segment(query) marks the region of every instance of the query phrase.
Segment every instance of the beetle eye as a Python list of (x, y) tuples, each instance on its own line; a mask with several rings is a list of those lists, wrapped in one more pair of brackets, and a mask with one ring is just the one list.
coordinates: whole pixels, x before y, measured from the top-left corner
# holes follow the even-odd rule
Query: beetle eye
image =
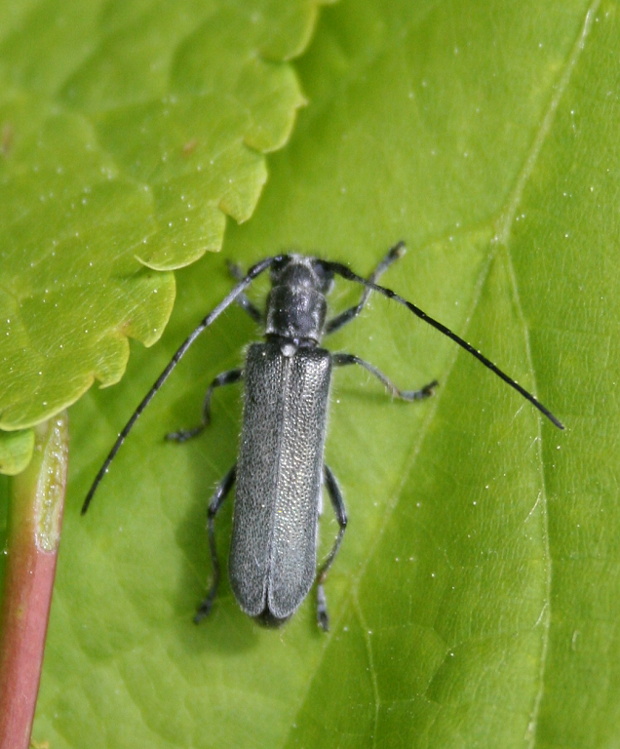
[(270, 277), (272, 281), (277, 281), (285, 270), (291, 263), (292, 259), (291, 255), (282, 255), (272, 264), (271, 268)]

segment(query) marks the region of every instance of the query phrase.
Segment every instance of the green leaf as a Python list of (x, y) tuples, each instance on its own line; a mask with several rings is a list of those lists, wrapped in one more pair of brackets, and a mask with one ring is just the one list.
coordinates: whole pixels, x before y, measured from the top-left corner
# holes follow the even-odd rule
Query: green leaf
[[(473, 359), (395, 305), (374, 296), (365, 315), (329, 341), (331, 349), (352, 351), (376, 364), (405, 388), (440, 379), (437, 396), (422, 404), (392, 403), (366, 373), (349, 368), (335, 373), (326, 457), (344, 489), (351, 523), (326, 587), (332, 622), (329, 636), (316, 631), (312, 600), (279, 632), (261, 630), (239, 611), (226, 581), (210, 620), (195, 628), (190, 619), (211, 574), (204, 528), (206, 503), (214, 485), (235, 460), (240, 402), (233, 386), (216, 393), (213, 423), (204, 436), (184, 446), (162, 443), (162, 434), (197, 420), (204, 391), (215, 375), (240, 363), (242, 345), (259, 334), (241, 310), (231, 309), (196, 345), (125, 444), (85, 520), (77, 516), (89, 483), (119, 429), (185, 335), (231, 286), (221, 260), (208, 258), (177, 274), (180, 296), (162, 343), (148, 352), (136, 349), (121, 387), (89, 394), (72, 410), (73, 452), (71, 489), (35, 737), (59, 747), (315, 747), (602, 747), (618, 745), (619, 617), (618, 409), (614, 393), (619, 362), (617, 252), (620, 157), (616, 4), (454, 3), (346, 1), (325, 11), (309, 54), (298, 65), (309, 102), (289, 147), (270, 159), (271, 179), (254, 219), (227, 236), (226, 256), (245, 265), (284, 248), (321, 252), (367, 274), (391, 244), (406, 238), (410, 250), (384, 281), (472, 342), (539, 396), (569, 427), (561, 434)], [(351, 304), (361, 293), (342, 282), (331, 295), (335, 309)], [(219, 549), (227, 553), (231, 508), (218, 517)], [(326, 550), (337, 527), (327, 511), (320, 532)]]
[(165, 271), (191, 264), (205, 252), (220, 249), (227, 215), (241, 222), (250, 217), (266, 179), (265, 152), (281, 147), (290, 134), (295, 114), (303, 99), (293, 69), (282, 60), (298, 53), (309, 38), (317, 3), (297, 2), (283, 9), (265, 0), (241, 3), (151, 0), (68, 2), (50, 0), (23, 8), (0, 8), (0, 136), (0, 243), (3, 265), (0, 301), (3, 347), (3, 386), (0, 395), (0, 423), (7, 431), (31, 426), (77, 400), (96, 379), (105, 387), (120, 380), (128, 358), (128, 336), (149, 346), (159, 338), (170, 314), (175, 294), (174, 277)]
[(34, 445), (34, 432), (31, 430), (23, 430), (9, 433), (0, 433), (0, 473), (8, 475), (16, 475), (25, 469), (31, 458)]

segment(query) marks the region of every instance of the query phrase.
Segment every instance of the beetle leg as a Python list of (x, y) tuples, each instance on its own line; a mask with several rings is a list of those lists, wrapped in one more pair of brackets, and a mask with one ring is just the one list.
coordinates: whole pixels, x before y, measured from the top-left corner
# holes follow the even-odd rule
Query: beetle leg
[[(237, 304), (248, 313), (253, 320), (259, 324), (264, 324), (264, 315), (249, 299), (245, 293), (241, 293), (236, 300)], [(245, 276), (245, 274), (239, 265), (229, 260), (226, 263), (230, 274), (238, 281), (242, 280)]]
[(203, 404), (201, 423), (195, 427), (189, 429), (168, 433), (164, 438), (169, 441), (184, 442), (200, 434), (208, 425), (211, 419), (211, 409), (210, 405), (212, 394), (215, 388), (225, 385), (236, 383), (243, 377), (243, 369), (236, 369), (227, 371), (215, 377), (207, 390)]
[(438, 386), (437, 380), (432, 381), (419, 390), (401, 390), (383, 373), (373, 365), (355, 355), (347, 353), (336, 353), (331, 356), (334, 366), (345, 366), (353, 364), (357, 364), (363, 367), (381, 381), (392, 396), (396, 397), (409, 401), (421, 400), (433, 395), (434, 388)]
[(324, 631), (329, 631), (329, 621), (323, 584), (341, 544), (347, 524), (347, 516), (342, 493), (335, 477), (330, 468), (324, 463), (324, 477), (325, 483), (339, 527), (339, 531), (332, 548), (319, 570), (317, 576), (317, 622)]
[(229, 493), (235, 481), (236, 475), (236, 466), (235, 464), (220, 482), (210, 500), (208, 510), (208, 524), (207, 522), (209, 545), (213, 571), (213, 581), (207, 595), (198, 608), (197, 612), (194, 617), (194, 623), (198, 623), (209, 614), (214, 600), (216, 596), (221, 575), (219, 559), (217, 552), (215, 530), (215, 518), (224, 501)]
[[(359, 303), (339, 314), (327, 322), (325, 328), (325, 333), (330, 334), (341, 328), (360, 314), (367, 301), (372, 289), (367, 286), (364, 289)], [(404, 254), (404, 245), (400, 243), (391, 249), (377, 266), (367, 280), (371, 283), (376, 283), (386, 270), (398, 259)]]

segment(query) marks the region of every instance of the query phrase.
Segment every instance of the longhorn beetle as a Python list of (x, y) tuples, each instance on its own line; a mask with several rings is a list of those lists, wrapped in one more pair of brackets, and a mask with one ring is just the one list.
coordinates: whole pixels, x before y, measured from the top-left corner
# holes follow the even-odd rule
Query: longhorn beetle
[[(358, 364), (377, 378), (392, 395), (407, 401), (421, 400), (431, 395), (438, 382), (434, 381), (417, 391), (400, 390), (388, 377), (371, 364), (351, 353), (332, 353), (320, 347), (322, 336), (335, 332), (360, 314), (372, 290), (394, 300), (461, 346), (543, 413), (557, 428), (564, 429), (560, 421), (531, 394), (458, 335), (395, 292), (376, 283), (388, 267), (405, 253), (402, 241), (389, 251), (367, 280), (340, 263), (297, 254), (283, 254), (263, 259), (244, 275), (236, 265), (230, 268), (238, 283), (185, 340), (125, 425), (95, 478), (81, 509), (84, 515), (99, 484), (136, 421), (197, 337), (235, 301), (264, 328), (266, 342), (249, 345), (244, 368), (227, 371), (214, 378), (205, 395), (200, 426), (167, 435), (167, 439), (182, 442), (199, 434), (210, 422), (212, 392), (217, 388), (245, 379), (244, 411), (238, 461), (218, 484), (208, 506), (208, 536), (213, 569), (213, 582), (195, 617), (196, 623), (210, 613), (221, 576), (215, 536), (215, 516), (236, 482), (229, 574), (234, 593), (242, 610), (266, 626), (279, 626), (295, 612), (316, 580), (318, 624), (326, 631), (329, 625), (323, 583), (341, 544), (348, 519), (338, 481), (323, 460), (327, 408), (332, 367)], [(322, 482), (327, 489), (340, 529), (329, 554), (317, 571), (317, 532)], [(365, 287), (359, 303), (328, 319), (326, 296), (336, 275)], [(245, 295), (246, 288), (267, 269), (271, 272), (271, 286), (264, 315)]]

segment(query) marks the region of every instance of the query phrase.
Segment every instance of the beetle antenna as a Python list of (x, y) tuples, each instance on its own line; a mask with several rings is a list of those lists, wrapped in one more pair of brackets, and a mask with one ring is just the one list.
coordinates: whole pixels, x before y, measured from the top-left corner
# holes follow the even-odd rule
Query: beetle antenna
[(118, 436), (113, 446), (96, 476), (86, 496), (80, 514), (85, 514), (101, 481), (107, 472), (112, 461), (135, 424), (137, 420), (187, 351), (202, 332), (243, 293), (253, 280), (281, 258), (281, 256), (274, 256), (263, 260), (251, 267), (245, 276), (211, 312), (207, 315), (184, 341), (136, 409)]
[[(436, 320), (414, 304), (408, 301), (389, 288), (383, 287), (356, 274), (345, 265), (337, 262), (323, 261), (324, 266), (347, 280), (360, 284), (389, 298), (394, 300), (408, 308), (411, 312), (452, 340), (478, 360), (526, 399), (554, 424), (557, 428), (564, 429), (563, 423), (531, 393), (524, 388), (470, 344), (440, 322)], [(399, 242), (388, 254), (402, 254), (405, 246), (404, 242)]]

